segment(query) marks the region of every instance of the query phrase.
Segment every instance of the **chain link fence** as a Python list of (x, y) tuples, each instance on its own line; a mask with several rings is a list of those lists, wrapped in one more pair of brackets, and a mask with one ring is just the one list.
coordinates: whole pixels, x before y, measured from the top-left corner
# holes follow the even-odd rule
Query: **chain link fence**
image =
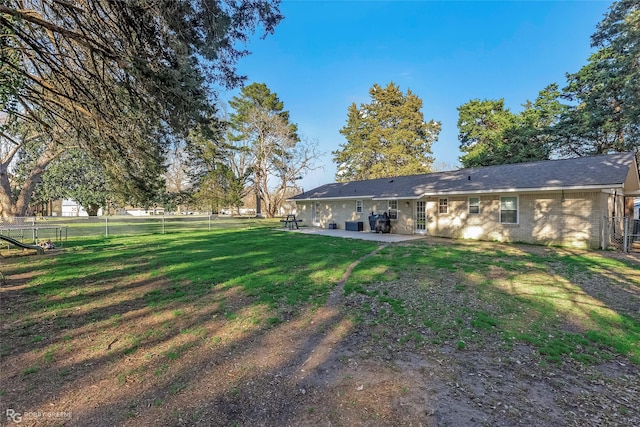
[(613, 249), (625, 252), (640, 252), (640, 220), (627, 217), (603, 217), (603, 223), (601, 241), (602, 250)]
[(63, 246), (68, 239), (79, 238), (104, 237), (120, 235), (151, 234), (159, 234), (205, 230), (209, 230), (219, 225), (221, 221), (255, 221), (255, 218), (247, 217), (229, 217), (214, 215), (153, 215), (140, 217), (128, 216), (86, 217), (26, 217), (0, 218), (0, 235), (10, 237), (23, 243), (38, 244), (44, 241), (50, 240), (58, 246)]

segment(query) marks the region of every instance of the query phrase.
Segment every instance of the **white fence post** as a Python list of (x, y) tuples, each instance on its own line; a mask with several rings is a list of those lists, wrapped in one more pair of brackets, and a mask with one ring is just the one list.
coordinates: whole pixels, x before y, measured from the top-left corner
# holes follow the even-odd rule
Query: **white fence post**
[(624, 224), (623, 243), (623, 250), (625, 253), (629, 252), (629, 234), (630, 236), (629, 229), (629, 218), (625, 216), (624, 220)]

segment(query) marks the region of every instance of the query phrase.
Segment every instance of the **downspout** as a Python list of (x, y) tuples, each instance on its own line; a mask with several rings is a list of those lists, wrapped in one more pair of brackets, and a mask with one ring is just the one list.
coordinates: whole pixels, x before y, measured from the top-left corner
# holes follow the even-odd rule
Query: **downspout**
[(617, 189), (614, 190), (614, 195), (612, 211), (612, 235), (615, 236), (616, 219), (615, 215), (616, 211), (616, 203), (617, 193)]

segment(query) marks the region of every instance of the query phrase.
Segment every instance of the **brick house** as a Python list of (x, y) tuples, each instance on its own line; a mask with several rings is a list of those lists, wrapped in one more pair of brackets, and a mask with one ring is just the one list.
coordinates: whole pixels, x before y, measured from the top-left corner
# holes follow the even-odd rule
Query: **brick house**
[(516, 242), (596, 248), (600, 246), (604, 217), (632, 216), (634, 196), (640, 195), (640, 181), (636, 156), (632, 153), (617, 153), (607, 155), (473, 168), (427, 174), (327, 184), (295, 196), (290, 200), (295, 201), (298, 217), (310, 226), (328, 228), (330, 223), (341, 230), (347, 221), (362, 222), (363, 230), (370, 231), (368, 217), (372, 213), (387, 213), (391, 220), (391, 232), (401, 234), (421, 234), (444, 237)]

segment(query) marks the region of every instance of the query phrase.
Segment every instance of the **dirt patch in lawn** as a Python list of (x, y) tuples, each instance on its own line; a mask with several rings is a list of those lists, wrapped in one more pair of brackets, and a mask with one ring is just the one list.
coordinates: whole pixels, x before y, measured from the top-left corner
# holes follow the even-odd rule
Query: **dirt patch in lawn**
[[(44, 302), (28, 290), (29, 272), (6, 276), (7, 283), (0, 288), (2, 301), (0, 397), (3, 426), (20, 420), (26, 425), (105, 426), (122, 425), (139, 426), (180, 425), (227, 426), (515, 426), (618, 426), (640, 425), (640, 369), (624, 358), (614, 355), (605, 361), (587, 365), (566, 357), (559, 363), (549, 363), (537, 349), (520, 341), (507, 345), (501, 335), (487, 332), (479, 339), (449, 339), (424, 323), (411, 326), (420, 335), (410, 335), (407, 324), (380, 323), (378, 319), (393, 308), (386, 303), (358, 293), (344, 297), (338, 283), (325, 306), (294, 311), (284, 308), (275, 313), (234, 288), (214, 287), (203, 299), (185, 304), (153, 304), (154, 290), (167, 288), (162, 278), (141, 274), (135, 283), (106, 283), (91, 287), (91, 309), (72, 303), (88, 295), (56, 296), (63, 305), (55, 310), (32, 310)], [(476, 300), (456, 273), (441, 270), (420, 296), (446, 315), (446, 307), (463, 304), (483, 312), (492, 312), (491, 302)], [(612, 293), (606, 304), (632, 316), (638, 304), (637, 283), (624, 282), (627, 298)], [(394, 289), (405, 294), (418, 286), (416, 273), (409, 271), (393, 282)], [(606, 293), (610, 285), (591, 282), (585, 284), (591, 293)], [(507, 274), (502, 267), (489, 268), (490, 279), (500, 280)], [(522, 251), (543, 249), (523, 247)], [(28, 311), (38, 315), (23, 316)]]

